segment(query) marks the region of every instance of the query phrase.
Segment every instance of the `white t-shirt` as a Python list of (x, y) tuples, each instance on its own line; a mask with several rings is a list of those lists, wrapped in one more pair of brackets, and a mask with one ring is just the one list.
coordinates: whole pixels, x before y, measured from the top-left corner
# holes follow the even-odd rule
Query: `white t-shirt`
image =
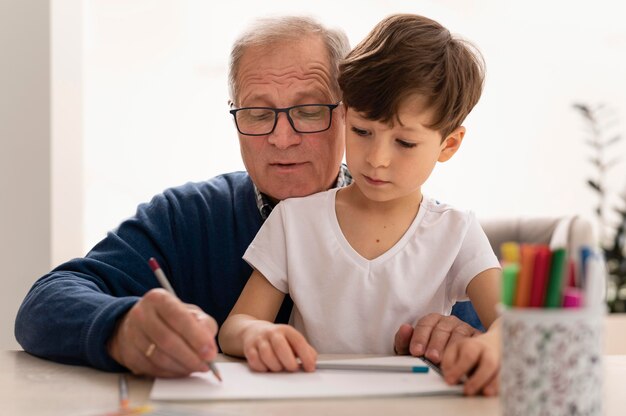
[(338, 188), (302, 198), (287, 199), (277, 205), (245, 253), (244, 258), (251, 266), (258, 270), (281, 292), (289, 293), (295, 303), (290, 321), (319, 353), (369, 353), (392, 354), (395, 333), (402, 323), (413, 324), (428, 313), (449, 314), (455, 301), (467, 299), (466, 288), (469, 282), (482, 271), (500, 266), (487, 238), (473, 214), (424, 197), (417, 215), (405, 233), (395, 245), (377, 258), (369, 260), (358, 254), (350, 245), (341, 231), (335, 212), (335, 198)]

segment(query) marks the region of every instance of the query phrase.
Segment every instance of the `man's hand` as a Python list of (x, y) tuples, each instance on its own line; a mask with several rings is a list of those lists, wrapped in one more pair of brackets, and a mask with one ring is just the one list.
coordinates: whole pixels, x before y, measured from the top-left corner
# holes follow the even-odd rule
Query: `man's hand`
[(146, 293), (126, 314), (119, 322), (107, 346), (110, 356), (135, 374), (159, 377), (181, 377), (197, 371), (204, 372), (209, 370), (206, 362), (215, 358), (218, 351), (215, 338), (218, 328), (216, 321), (195, 305), (186, 304), (163, 289), (153, 289)]
[(266, 372), (276, 372), (285, 371), (294, 372), (300, 369), (297, 358), (299, 358), (304, 371), (310, 372), (316, 369), (317, 352), (306, 340), (303, 335), (294, 328), (288, 325), (275, 324), (268, 322), (256, 322), (248, 326), (243, 335), (243, 351), (250, 367), (253, 371)]
[(394, 348), (397, 354), (403, 355), (424, 356), (434, 363), (439, 364), (447, 347), (463, 339), (468, 338), (481, 333), (481, 332), (454, 316), (446, 316), (434, 313), (421, 318), (417, 323), (414, 328), (407, 324), (403, 324), (399, 329), (395, 335)]

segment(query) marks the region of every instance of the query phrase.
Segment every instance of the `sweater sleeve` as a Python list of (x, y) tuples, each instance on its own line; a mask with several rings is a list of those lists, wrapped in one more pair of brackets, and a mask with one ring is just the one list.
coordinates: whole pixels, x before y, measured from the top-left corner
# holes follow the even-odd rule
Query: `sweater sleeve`
[(155, 197), (149, 204), (140, 205), (135, 216), (123, 222), (115, 231), (111, 232), (83, 258), (74, 259), (61, 265), (37, 281), (26, 296), (17, 314), (15, 326), (15, 336), (24, 349), (31, 354), (64, 363), (88, 365), (107, 371), (119, 371), (124, 369), (108, 355), (106, 345), (115, 328), (116, 323), (139, 299), (147, 290), (158, 286), (147, 262), (148, 257), (156, 257), (165, 269), (175, 267), (180, 261), (177, 251), (175, 223), (180, 222), (181, 213), (172, 195), (163, 194)]

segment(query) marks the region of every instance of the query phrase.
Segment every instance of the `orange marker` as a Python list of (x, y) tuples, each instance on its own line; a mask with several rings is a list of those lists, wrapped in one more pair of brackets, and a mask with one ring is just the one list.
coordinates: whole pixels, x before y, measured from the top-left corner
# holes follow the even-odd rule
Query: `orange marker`
[(520, 251), (521, 262), (514, 305), (517, 307), (526, 307), (530, 306), (531, 289), (532, 285), (534, 264), (536, 252), (536, 246), (528, 244), (522, 244)]
[(128, 387), (126, 378), (124, 374), (121, 374), (119, 378), (119, 390), (120, 410), (123, 411), (129, 409)]

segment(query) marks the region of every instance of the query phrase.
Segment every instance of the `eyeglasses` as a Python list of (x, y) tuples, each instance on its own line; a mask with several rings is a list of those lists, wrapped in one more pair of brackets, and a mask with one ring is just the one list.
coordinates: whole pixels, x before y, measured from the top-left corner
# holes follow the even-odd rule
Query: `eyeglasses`
[(234, 116), (236, 126), (238, 130), (242, 135), (255, 136), (262, 136), (271, 134), (276, 127), (279, 113), (285, 113), (292, 128), (298, 133), (316, 133), (325, 131), (330, 128), (332, 121), (332, 112), (340, 103), (335, 104), (310, 104), (300, 105), (284, 108), (256, 107), (245, 107), (228, 111)]

